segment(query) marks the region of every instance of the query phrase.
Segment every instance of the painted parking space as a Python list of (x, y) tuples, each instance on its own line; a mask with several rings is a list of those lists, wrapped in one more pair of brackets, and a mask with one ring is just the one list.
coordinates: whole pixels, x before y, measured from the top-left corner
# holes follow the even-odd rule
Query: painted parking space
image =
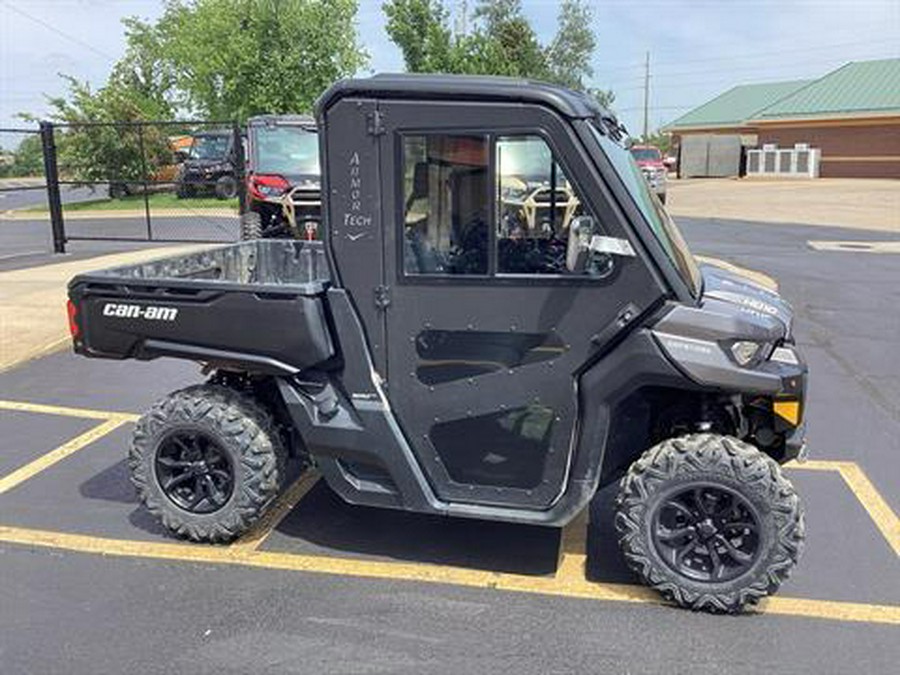
[[(87, 419), (63, 416), (43, 416), (38, 420), (29, 420), (35, 413), (0, 409), (0, 438), (3, 444), (3, 450), (0, 454), (0, 477), (5, 476), (46, 454), (49, 448), (57, 447), (94, 426), (95, 422)], [(32, 421), (40, 424), (42, 432), (38, 435), (34, 435)]]
[[(43, 406), (5, 400), (0, 408), (97, 421), (95, 438), (52, 462), (41, 463), (43, 456), (55, 457), (79, 435), (32, 462), (38, 469), (0, 495), (0, 542), (108, 555), (247, 566), (382, 579), (407, 580), (612, 601), (660, 603), (660, 597), (608, 563), (619, 558), (602, 549), (614, 540), (581, 518), (562, 531), (416, 516), (351, 507), (331, 495), (312, 473), (299, 476), (279, 500), (269, 516), (241, 540), (229, 546), (194, 545), (167, 539), (138, 503), (127, 482), (123, 451), (133, 415), (97, 410)], [(827, 527), (812, 529), (805, 562), (779, 595), (761, 603), (760, 612), (838, 620), (900, 624), (900, 600), (892, 589), (900, 588), (900, 568), (894, 547), (900, 527), (896, 516), (859, 467), (851, 462), (819, 461), (808, 468), (789, 469)], [(848, 582), (836, 589), (833, 584), (818, 585), (815, 580), (841, 574), (847, 569)], [(872, 564), (867, 574), (850, 565), (843, 555), (862, 556)], [(826, 549), (815, 542), (835, 541), (829, 526), (839, 528), (841, 546)], [(593, 514), (597, 522), (609, 522), (602, 512)], [(47, 493), (56, 495), (51, 503), (44, 498)]]

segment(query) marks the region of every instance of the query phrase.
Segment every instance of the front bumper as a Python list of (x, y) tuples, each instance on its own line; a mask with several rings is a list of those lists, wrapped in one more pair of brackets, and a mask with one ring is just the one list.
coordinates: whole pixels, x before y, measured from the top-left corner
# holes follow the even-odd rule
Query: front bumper
[(667, 181), (665, 173), (659, 173), (646, 171), (642, 171), (643, 174), (651, 191), (657, 195), (666, 195)]
[(807, 455), (806, 420), (807, 392), (809, 372), (800, 352), (791, 346), (787, 351), (795, 362), (789, 363), (769, 360), (760, 368), (779, 376), (781, 381), (781, 390), (771, 399), (771, 408), (774, 431), (784, 439), (784, 455), (781, 459), (782, 464), (794, 458), (803, 461)]

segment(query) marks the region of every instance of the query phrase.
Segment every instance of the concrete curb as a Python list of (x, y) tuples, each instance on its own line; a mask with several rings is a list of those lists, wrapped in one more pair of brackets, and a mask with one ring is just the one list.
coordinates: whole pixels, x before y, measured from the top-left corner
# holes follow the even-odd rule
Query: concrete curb
[(70, 279), (77, 274), (96, 269), (137, 263), (205, 248), (210, 245), (188, 245), (175, 247), (153, 248), (43, 265), (0, 273), (0, 373), (29, 361), (65, 348), (69, 343), (68, 319), (66, 313), (67, 286)]

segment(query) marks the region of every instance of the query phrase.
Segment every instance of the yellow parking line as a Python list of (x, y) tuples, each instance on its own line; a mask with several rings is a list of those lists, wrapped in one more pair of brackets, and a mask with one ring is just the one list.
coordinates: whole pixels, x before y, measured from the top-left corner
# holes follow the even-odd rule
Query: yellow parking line
[(830, 619), (840, 621), (890, 624), (900, 625), (900, 606), (819, 600), (813, 599), (774, 596), (762, 600), (758, 607), (758, 613), (788, 616)]
[(859, 465), (851, 461), (810, 460), (801, 464), (793, 463), (787, 464), (788, 468), (797, 470), (834, 471), (838, 472), (857, 499), (860, 502), (897, 556), (900, 557), (900, 520)]
[(308, 493), (317, 482), (319, 478), (318, 473), (313, 470), (308, 470), (299, 478), (276, 501), (271, 508), (254, 527), (232, 544), (229, 548), (238, 551), (246, 551), (255, 550), (259, 548), (271, 532), (281, 521)]
[[(262, 551), (257, 550), (272, 530), (302, 499), (316, 483), (319, 475), (308, 471), (281, 496), (267, 516), (249, 533), (232, 545), (223, 547), (132, 541), (48, 531), (0, 526), (0, 541), (11, 543), (98, 554), (198, 562), (236, 564), (254, 567), (363, 577), (440, 583), (599, 600), (664, 604), (655, 592), (643, 586), (592, 582), (585, 579), (586, 545), (588, 514), (586, 509), (560, 535), (559, 566), (554, 577), (537, 577), (417, 563), (401, 563)], [(136, 414), (0, 400), (0, 409), (104, 420), (98, 425), (43, 456), (0, 479), (0, 495), (128, 422), (138, 419)], [(763, 601), (757, 611), (769, 614), (900, 625), (900, 606), (831, 601), (777, 596)], [(837, 471), (866, 510), (895, 552), (900, 556), (900, 521), (860, 467), (855, 462), (815, 460), (800, 464), (790, 464), (789, 469)]]
[[(663, 604), (659, 596), (648, 588), (636, 585), (596, 583), (582, 579), (556, 579), (425, 564), (359, 560), (326, 556), (315, 556), (213, 546), (134, 541), (12, 527), (0, 526), (0, 541), (16, 544), (122, 557), (132, 557), (218, 564), (232, 564), (260, 568), (372, 578), (447, 584), (597, 600), (659, 604)], [(776, 597), (764, 601), (758, 611), (762, 613), (848, 621), (900, 625), (900, 606), (828, 601), (809, 599)]]
[(121, 419), (109, 419), (104, 422), (79, 435), (48, 453), (12, 472), (0, 480), (0, 494), (4, 493), (58, 462), (99, 439), (124, 424), (127, 420)]
[(132, 413), (107, 411), (61, 406), (6, 400), (0, 400), (0, 410), (5, 410), (43, 414), (49, 414), (82, 418), (108, 420), (137, 421), (141, 415)]

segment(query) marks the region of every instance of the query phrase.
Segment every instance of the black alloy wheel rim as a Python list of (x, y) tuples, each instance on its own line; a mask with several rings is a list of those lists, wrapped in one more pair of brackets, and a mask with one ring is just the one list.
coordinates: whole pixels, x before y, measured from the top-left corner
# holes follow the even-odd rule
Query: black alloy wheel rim
[(156, 455), (155, 466), (157, 482), (168, 499), (181, 509), (196, 514), (208, 514), (220, 510), (231, 498), (235, 483), (234, 468), (228, 455), (215, 440), (203, 432), (192, 430), (178, 430), (167, 435), (159, 444)]
[(657, 553), (668, 566), (678, 573), (695, 581), (710, 583), (723, 583), (739, 577), (751, 569), (762, 551), (759, 515), (755, 507), (739, 493), (728, 487), (706, 483), (695, 483), (680, 488), (665, 496), (656, 508), (650, 524), (652, 541)]

